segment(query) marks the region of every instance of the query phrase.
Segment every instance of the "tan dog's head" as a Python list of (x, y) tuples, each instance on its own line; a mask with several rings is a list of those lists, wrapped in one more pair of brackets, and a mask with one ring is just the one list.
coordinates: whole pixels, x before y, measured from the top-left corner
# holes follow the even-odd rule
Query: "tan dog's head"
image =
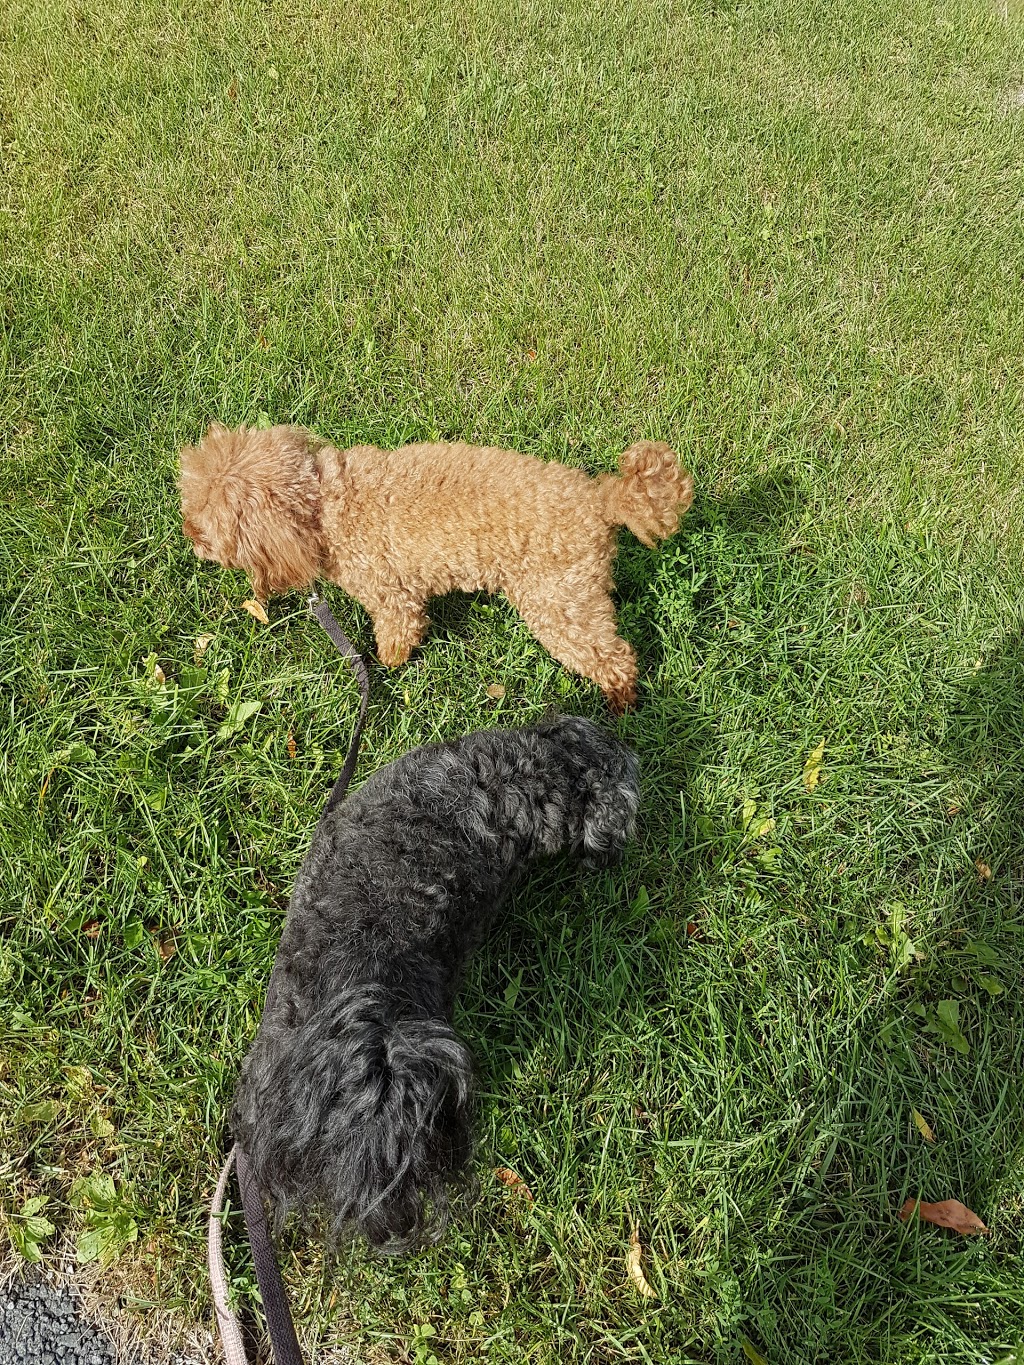
[(278, 426), (263, 430), (240, 428), (234, 432), (215, 422), (199, 445), (181, 450), (180, 490), (184, 532), (199, 557), (249, 572), (257, 597), (264, 599), (272, 593), (308, 586), (318, 574), (323, 555), (320, 525), (320, 484), (314, 456), (315, 444), (309, 433), (297, 427)]

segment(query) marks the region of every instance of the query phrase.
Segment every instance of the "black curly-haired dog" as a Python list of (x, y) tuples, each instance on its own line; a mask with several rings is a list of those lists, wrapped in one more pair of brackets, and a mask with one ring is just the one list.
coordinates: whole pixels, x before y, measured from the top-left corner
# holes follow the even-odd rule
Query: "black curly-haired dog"
[(470, 1159), (471, 1055), (450, 1026), (461, 969), (484, 933), (516, 873), (532, 858), (569, 849), (600, 865), (617, 858), (632, 831), (638, 803), (638, 764), (628, 748), (584, 719), (556, 718), (524, 729), (487, 731), (417, 749), (372, 775), (356, 793), (325, 813), (296, 882), (257, 1037), (245, 1062), (230, 1121), (279, 1224), (295, 1208), (321, 1213), (332, 1240), (352, 1228), (386, 1251), (404, 1251), (440, 1234), (447, 1217), (447, 1188)]

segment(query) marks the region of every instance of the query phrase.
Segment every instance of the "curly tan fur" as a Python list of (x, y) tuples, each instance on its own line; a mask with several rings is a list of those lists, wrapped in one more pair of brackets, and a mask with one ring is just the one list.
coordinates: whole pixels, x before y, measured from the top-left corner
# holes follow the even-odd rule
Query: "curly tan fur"
[(566, 667), (596, 682), (616, 711), (635, 701), (637, 665), (631, 646), (617, 634), (611, 591), (617, 527), (625, 525), (648, 546), (673, 533), (692, 501), (692, 481), (665, 443), (637, 442), (620, 457), (620, 475), (592, 479), (579, 470), (502, 449), (440, 443), (415, 444), (391, 452), (364, 445), (338, 451), (297, 427), (231, 431), (215, 423), (202, 442), (181, 452), (181, 492), (184, 529), (198, 556), (249, 572), (259, 597), (329, 578), (362, 603), (373, 619), (378, 656), (389, 667), (404, 663), (428, 630), (427, 599), (454, 590), (504, 592), (538, 640)]

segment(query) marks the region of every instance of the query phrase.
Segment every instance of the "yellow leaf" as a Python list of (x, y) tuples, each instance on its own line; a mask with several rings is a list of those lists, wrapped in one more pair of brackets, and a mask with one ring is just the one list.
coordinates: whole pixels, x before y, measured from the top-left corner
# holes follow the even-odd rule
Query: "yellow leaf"
[(205, 654), (210, 644), (215, 637), (209, 634), (203, 634), (196, 637), (194, 643), (194, 662), (198, 664)]
[(978, 875), (979, 881), (984, 882), (991, 880), (992, 874), (991, 867), (981, 859), (976, 859), (975, 864), (976, 870)]
[(254, 598), (243, 602), (242, 607), (254, 617), (263, 624), (269, 624), (269, 618), (263, 604)]
[(85, 1096), (93, 1087), (93, 1078), (89, 1069), (83, 1066), (69, 1066), (64, 1068), (64, 1072), (69, 1090), (77, 1097)]
[(650, 1299), (656, 1298), (656, 1293), (646, 1278), (642, 1265), (642, 1258), (643, 1252), (639, 1236), (639, 1229), (637, 1224), (631, 1233), (630, 1245), (626, 1260), (628, 1274), (643, 1297)]
[(758, 1352), (748, 1340), (744, 1339), (741, 1344), (743, 1352), (749, 1362), (753, 1365), (768, 1365), (766, 1358)]
[(113, 1136), (115, 1132), (115, 1128), (112, 1122), (103, 1115), (101, 1111), (97, 1111), (90, 1117), (89, 1124), (90, 1130), (95, 1137), (104, 1139)]
[(759, 813), (757, 803), (753, 798), (749, 798), (744, 801), (742, 813), (742, 825), (744, 832), (749, 840), (756, 840), (773, 831), (776, 826), (775, 818)]
[(803, 780), (805, 788), (809, 793), (815, 789), (821, 778), (821, 767), (825, 746), (825, 739), (823, 738), (819, 745), (811, 751), (805, 762), (803, 770)]
[(486, 689), (486, 695), (490, 698), (497, 700), (505, 699), (506, 691), (505, 687), (497, 683), (492, 683)]
[(921, 1113), (916, 1108), (912, 1108), (912, 1113), (914, 1121), (923, 1138), (930, 1143), (934, 1143), (936, 1139), (933, 1130)]

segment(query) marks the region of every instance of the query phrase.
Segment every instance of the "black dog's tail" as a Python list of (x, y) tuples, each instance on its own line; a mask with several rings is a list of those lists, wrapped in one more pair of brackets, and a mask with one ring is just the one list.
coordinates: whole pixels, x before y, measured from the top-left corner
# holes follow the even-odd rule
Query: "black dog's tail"
[(470, 1107), (473, 1062), (467, 1049), (444, 1019), (417, 1016), (395, 993), (377, 984), (345, 987), (304, 1021), (288, 1029), (275, 1020), (256, 1041), (247, 1062), (231, 1114), (234, 1133), (249, 1158), (261, 1190), (270, 1199), (278, 1226), (292, 1208), (323, 1214), (335, 1239), (353, 1229), (362, 1232), (373, 1245), (393, 1253), (407, 1250), (440, 1236), (447, 1220), (449, 1187), (467, 1164), (471, 1150)]

